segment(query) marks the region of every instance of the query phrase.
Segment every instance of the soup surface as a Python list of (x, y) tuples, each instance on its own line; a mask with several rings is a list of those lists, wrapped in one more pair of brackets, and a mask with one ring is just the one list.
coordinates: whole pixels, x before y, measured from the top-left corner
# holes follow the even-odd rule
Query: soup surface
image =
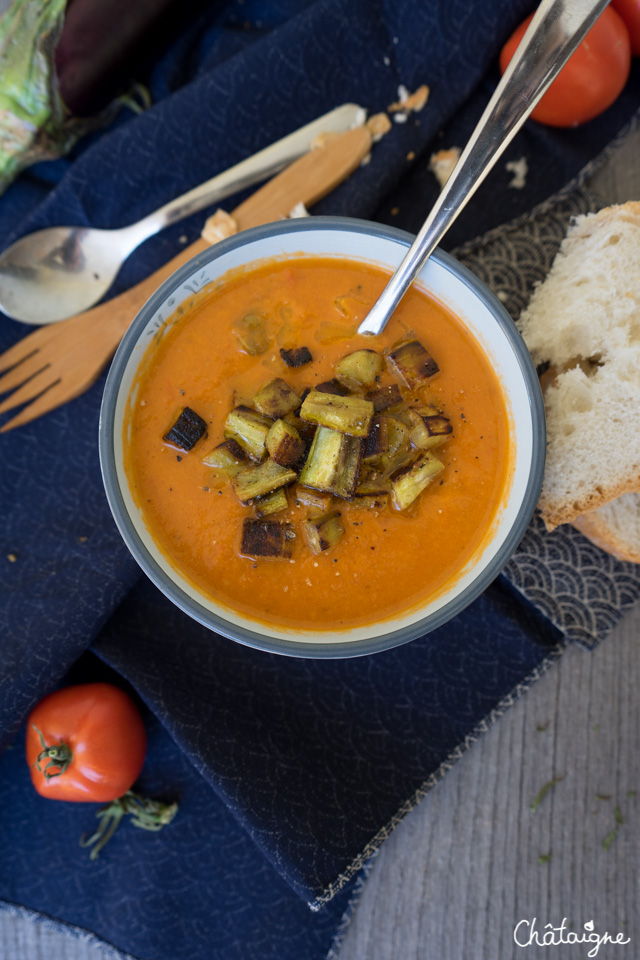
[[(509, 423), (500, 384), (482, 350), (456, 317), (420, 289), (409, 290), (381, 337), (361, 337), (354, 333), (389, 278), (381, 269), (341, 260), (303, 258), (268, 261), (229, 276), (198, 294), (184, 312), (173, 316), (145, 357), (129, 403), (125, 425), (125, 467), (134, 498), (155, 541), (167, 559), (203, 593), (248, 618), (289, 628), (317, 631), (346, 629), (402, 615), (444, 589), (474, 558), (493, 524), (510, 472)], [(282, 378), (298, 396), (335, 377), (336, 362), (357, 350), (385, 351), (405, 339), (417, 338), (436, 362), (439, 370), (418, 388), (410, 389), (384, 360), (373, 388), (399, 384), (408, 403), (437, 409), (453, 427), (443, 443), (431, 452), (445, 467), (413, 503), (400, 511), (394, 503), (333, 497), (327, 510), (338, 514), (342, 534), (331, 548), (315, 553), (301, 529), (305, 520), (323, 511), (304, 502), (307, 490), (292, 482), (287, 488), (287, 509), (268, 518), (290, 523), (286, 559), (242, 555), (243, 521), (256, 515), (256, 505), (241, 503), (227, 475), (202, 461), (223, 440), (228, 413), (239, 406), (252, 407), (255, 394), (270, 381)], [(164, 439), (186, 406), (206, 422), (206, 432), (188, 452)], [(288, 366), (279, 351), (307, 347), (312, 359), (299, 366)]]

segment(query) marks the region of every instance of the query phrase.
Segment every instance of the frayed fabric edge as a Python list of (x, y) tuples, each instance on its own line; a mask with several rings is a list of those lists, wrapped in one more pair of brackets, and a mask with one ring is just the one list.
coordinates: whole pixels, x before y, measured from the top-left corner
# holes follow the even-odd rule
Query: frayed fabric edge
[(124, 952), (86, 929), (66, 923), (51, 916), (5, 900), (0, 900), (0, 911), (10, 916), (22, 919), (69, 937), (101, 951), (105, 960), (143, 960), (143, 958)]
[[(346, 869), (313, 900), (308, 902), (309, 909), (316, 912), (333, 899), (356, 874), (364, 868), (370, 869), (369, 862), (397, 826), (442, 779), (445, 775), (479, 738), (490, 729), (497, 720), (512, 706), (517, 702), (521, 695), (549, 669), (560, 657), (568, 646), (564, 638), (540, 663), (530, 674), (521, 681), (473, 728), (408, 800), (401, 805), (396, 813), (351, 862)], [(346, 928), (353, 910), (351, 900), (342, 919)], [(365, 881), (363, 877), (362, 884), (357, 885), (358, 899)], [(326, 960), (336, 960), (330, 953)]]

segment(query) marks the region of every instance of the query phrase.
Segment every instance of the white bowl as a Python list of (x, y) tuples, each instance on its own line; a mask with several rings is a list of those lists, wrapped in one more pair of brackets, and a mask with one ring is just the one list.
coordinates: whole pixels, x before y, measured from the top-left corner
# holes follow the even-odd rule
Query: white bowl
[(341, 257), (394, 270), (401, 261), (412, 239), (405, 233), (374, 223), (336, 218), (311, 218), (271, 224), (244, 232), (219, 243), (191, 260), (165, 281), (135, 317), (117, 352), (106, 383), (100, 419), (100, 455), (105, 489), (116, 522), (129, 549), (146, 574), (183, 611), (212, 630), (240, 642), (271, 652), (312, 658), (356, 656), (381, 651), (425, 635), (459, 613), (475, 599), (499, 573), (520, 542), (537, 503), (543, 476), (545, 448), (545, 418), (538, 378), (522, 338), (501, 303), (471, 272), (442, 251), (434, 251), (416, 282), (459, 317), (481, 345), (501, 383), (507, 403), (514, 452), (512, 476), (491, 531), (468, 567), (431, 601), (403, 616), (355, 629), (305, 632), (259, 622), (232, 612), (198, 590), (165, 557), (157, 547), (132, 496), (123, 464), (123, 425), (128, 398), (143, 356), (155, 341), (152, 335), (182, 302), (229, 271), (258, 260), (282, 255), (309, 255)]

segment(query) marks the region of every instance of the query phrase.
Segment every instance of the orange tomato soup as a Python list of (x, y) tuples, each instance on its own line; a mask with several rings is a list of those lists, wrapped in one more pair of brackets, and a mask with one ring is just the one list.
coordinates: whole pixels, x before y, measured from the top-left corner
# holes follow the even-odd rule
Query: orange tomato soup
[[(381, 337), (361, 337), (354, 333), (389, 278), (381, 269), (341, 260), (301, 258), (269, 261), (228, 277), (197, 295), (184, 312), (171, 318), (159, 343), (147, 352), (125, 421), (125, 467), (134, 498), (158, 547), (174, 567), (204, 594), (248, 618), (288, 628), (318, 631), (352, 628), (404, 614), (443, 590), (472, 560), (492, 527), (508, 479), (510, 454), (508, 417), (499, 381), (476, 341), (447, 309), (418, 288), (409, 290)], [(410, 397), (435, 404), (454, 427), (446, 443), (433, 451), (446, 468), (407, 510), (368, 509), (334, 497), (333, 506), (340, 511), (344, 534), (333, 548), (315, 555), (298, 531), (291, 541), (290, 559), (249, 558), (240, 554), (243, 521), (253, 509), (239, 502), (231, 484), (201, 461), (223, 439), (226, 415), (238, 404), (249, 405), (256, 392), (273, 378), (282, 378), (298, 394), (334, 376), (334, 364), (348, 353), (365, 348), (382, 352), (412, 331), (438, 364), (439, 372)], [(187, 405), (208, 423), (207, 434), (187, 453), (162, 440)], [(250, 313), (263, 319), (269, 343), (263, 354), (251, 356), (240, 347), (233, 325)], [(286, 366), (279, 349), (308, 346), (313, 361), (297, 368)], [(309, 511), (289, 494), (289, 509), (272, 518), (292, 521), (296, 532)], [(397, 383), (385, 366), (378, 385)]]

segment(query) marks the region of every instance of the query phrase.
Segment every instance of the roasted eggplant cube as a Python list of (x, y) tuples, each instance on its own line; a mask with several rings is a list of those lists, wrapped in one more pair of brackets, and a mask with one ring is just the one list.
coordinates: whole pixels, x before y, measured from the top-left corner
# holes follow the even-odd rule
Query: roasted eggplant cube
[(306, 506), (310, 514), (320, 514), (328, 512), (330, 506), (333, 500), (333, 494), (309, 488), (303, 487), (299, 484), (295, 487), (294, 498), (296, 504), (302, 506)]
[(389, 450), (389, 429), (390, 417), (383, 415), (379, 415), (373, 417), (369, 434), (364, 443), (363, 458), (363, 462), (378, 462), (384, 454), (388, 454)]
[(351, 385), (354, 381), (362, 387), (372, 387), (384, 367), (384, 361), (381, 355), (374, 350), (365, 348), (344, 356), (335, 366), (335, 373), (339, 380), (347, 385)]
[(243, 405), (234, 408), (228, 415), (225, 422), (224, 433), (225, 437), (233, 439), (242, 447), (252, 460), (259, 461), (263, 460), (267, 455), (266, 444), (266, 439), (273, 422), (272, 420)]
[(360, 498), (369, 496), (378, 497), (382, 497), (387, 495), (389, 491), (389, 482), (387, 476), (377, 467), (369, 463), (363, 462), (359, 473), (358, 482), (355, 491), (355, 498), (354, 502), (359, 502)]
[(207, 424), (198, 414), (186, 405), (182, 412), (169, 431), (163, 437), (164, 441), (185, 451), (189, 452), (202, 437), (203, 437), (207, 430)]
[(248, 459), (246, 454), (242, 447), (233, 439), (228, 439), (214, 447), (202, 460), (204, 464), (229, 477), (234, 476), (248, 465)]
[(450, 421), (435, 408), (431, 407), (409, 407), (406, 412), (407, 419), (410, 425), (410, 438), (413, 445), (420, 450), (431, 449), (440, 445), (446, 441), (453, 430)]
[(444, 464), (429, 451), (425, 451), (415, 460), (406, 466), (396, 471), (391, 478), (391, 492), (394, 505), (399, 510), (403, 510), (409, 507), (444, 468)]
[(271, 342), (267, 329), (267, 325), (265, 319), (255, 314), (249, 313), (240, 318), (234, 323), (232, 328), (241, 349), (250, 355), (255, 356), (263, 354), (268, 348)]
[(298, 367), (306, 364), (312, 361), (312, 354), (306, 346), (290, 349), (280, 348), (280, 354), (283, 360), (288, 367)]
[(304, 388), (300, 397), (300, 406), (292, 413), (283, 418), (286, 422), (295, 428), (307, 447), (313, 438), (315, 431), (315, 426), (300, 419), (300, 411), (302, 404), (310, 392), (310, 388)]
[(279, 418), (271, 427), (266, 439), (266, 446), (270, 457), (277, 463), (284, 466), (289, 466), (298, 462), (304, 454), (305, 448), (305, 443), (295, 426)]
[(376, 388), (366, 393), (365, 398), (373, 403), (375, 414), (380, 413), (391, 409), (398, 406), (404, 401), (398, 385), (394, 384)]
[(355, 437), (368, 437), (372, 418), (374, 412), (372, 403), (363, 398), (348, 396), (342, 397), (313, 390), (308, 394), (301, 408), (300, 415), (302, 419), (340, 432)]
[(288, 505), (288, 498), (285, 488), (280, 488), (272, 492), (255, 500), (253, 504), (256, 516), (259, 518), (272, 515), (287, 509)]
[(449, 419), (439, 413), (432, 415), (428, 415), (425, 419), (432, 436), (448, 436), (453, 432), (453, 428)]
[(276, 378), (263, 386), (253, 399), (254, 407), (262, 414), (274, 419), (281, 418), (295, 411), (300, 405), (300, 398), (282, 378)]
[(232, 484), (235, 494), (242, 503), (249, 504), (256, 498), (264, 496), (277, 489), (291, 483), (297, 479), (297, 473), (290, 468), (284, 467), (269, 459), (260, 464), (249, 466), (237, 474), (232, 480)]
[(387, 426), (388, 450), (380, 456), (380, 467), (389, 473), (393, 472), (396, 468), (404, 464), (410, 454), (411, 449), (410, 440), (410, 427), (401, 421), (398, 417), (387, 415)]
[(408, 339), (397, 342), (386, 353), (387, 362), (392, 373), (397, 373), (408, 388), (414, 389), (423, 385), (438, 372), (439, 368), (436, 362), (417, 339)]
[(351, 506), (364, 508), (368, 510), (379, 510), (384, 508), (388, 505), (389, 494), (385, 492), (377, 494), (357, 494), (351, 502)]
[(340, 512), (334, 511), (319, 517), (309, 518), (302, 522), (303, 532), (307, 543), (313, 554), (318, 554), (330, 549), (336, 545), (345, 532), (342, 524)]
[(316, 429), (315, 425), (305, 421), (295, 414), (290, 414), (283, 418), (285, 423), (293, 427), (301, 438), (305, 445), (305, 449), (307, 449), (313, 439)]
[(244, 518), (240, 551), (243, 556), (254, 558), (287, 559), (291, 556), (291, 544), (295, 536), (292, 524), (283, 520)]
[(349, 393), (349, 389), (336, 378), (321, 382), (314, 388), (319, 392), (325, 393), (338, 396), (347, 396)]
[(309, 453), (299, 477), (299, 483), (347, 499), (352, 496), (357, 484), (361, 457), (362, 441), (358, 438), (352, 437), (326, 427), (318, 427)]

